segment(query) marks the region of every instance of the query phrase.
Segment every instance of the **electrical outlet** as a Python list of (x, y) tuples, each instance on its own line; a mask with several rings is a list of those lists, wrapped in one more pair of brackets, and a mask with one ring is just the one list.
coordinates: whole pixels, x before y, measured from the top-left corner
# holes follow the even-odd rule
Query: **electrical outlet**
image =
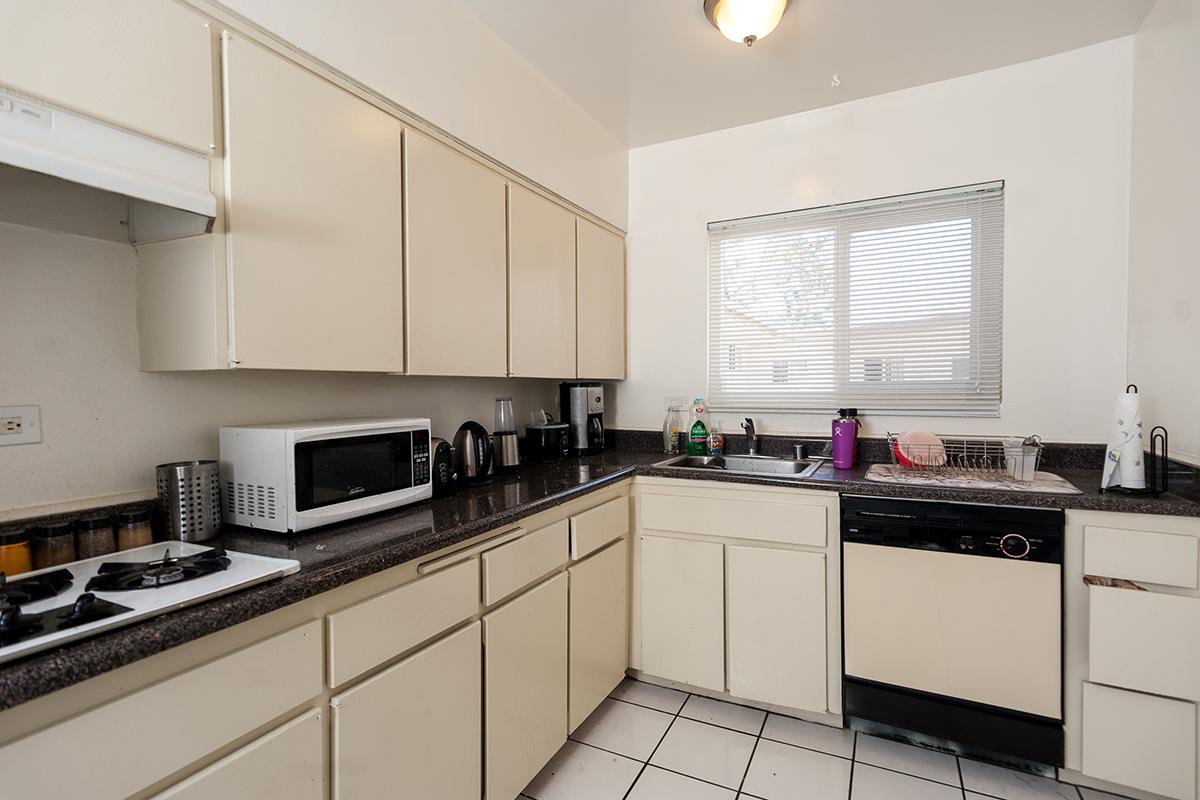
[(39, 406), (9, 406), (0, 408), (0, 446), (40, 443), (42, 440)]

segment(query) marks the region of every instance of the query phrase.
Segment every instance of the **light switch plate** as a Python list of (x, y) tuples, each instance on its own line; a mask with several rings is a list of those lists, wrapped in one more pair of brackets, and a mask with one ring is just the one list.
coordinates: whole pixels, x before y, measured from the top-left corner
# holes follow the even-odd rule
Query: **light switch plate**
[(40, 416), (40, 408), (36, 406), (0, 406), (0, 446), (41, 443), (42, 435)]

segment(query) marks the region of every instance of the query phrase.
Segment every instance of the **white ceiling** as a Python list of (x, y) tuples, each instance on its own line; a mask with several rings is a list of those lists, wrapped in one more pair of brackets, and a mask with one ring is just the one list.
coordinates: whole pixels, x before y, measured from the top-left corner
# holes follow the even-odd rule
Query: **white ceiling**
[[(750, 48), (727, 41), (704, 19), (701, 0), (460, 0), (468, 8), (622, 142), (635, 147), (785, 115), (1051, 55), (1136, 32), (1155, 0), (794, 0), (775, 32)], [(842, 79), (839, 89), (830, 86), (835, 71)]]

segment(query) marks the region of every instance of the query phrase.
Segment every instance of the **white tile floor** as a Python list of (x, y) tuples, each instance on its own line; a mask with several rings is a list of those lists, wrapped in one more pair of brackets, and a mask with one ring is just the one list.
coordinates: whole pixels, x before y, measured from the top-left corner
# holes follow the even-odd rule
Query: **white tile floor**
[(881, 800), (1118, 800), (1112, 796), (1043, 778), (859, 733), (840, 730), (626, 679), (582, 726), (521, 795), (537, 800)]

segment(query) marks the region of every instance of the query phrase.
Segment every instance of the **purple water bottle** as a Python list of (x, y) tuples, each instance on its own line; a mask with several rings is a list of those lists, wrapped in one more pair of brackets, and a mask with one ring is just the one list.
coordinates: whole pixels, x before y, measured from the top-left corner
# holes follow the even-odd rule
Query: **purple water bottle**
[(856, 408), (844, 408), (838, 410), (839, 418), (832, 421), (832, 444), (833, 464), (836, 469), (849, 469), (853, 467), (855, 458), (857, 434), (859, 426)]

